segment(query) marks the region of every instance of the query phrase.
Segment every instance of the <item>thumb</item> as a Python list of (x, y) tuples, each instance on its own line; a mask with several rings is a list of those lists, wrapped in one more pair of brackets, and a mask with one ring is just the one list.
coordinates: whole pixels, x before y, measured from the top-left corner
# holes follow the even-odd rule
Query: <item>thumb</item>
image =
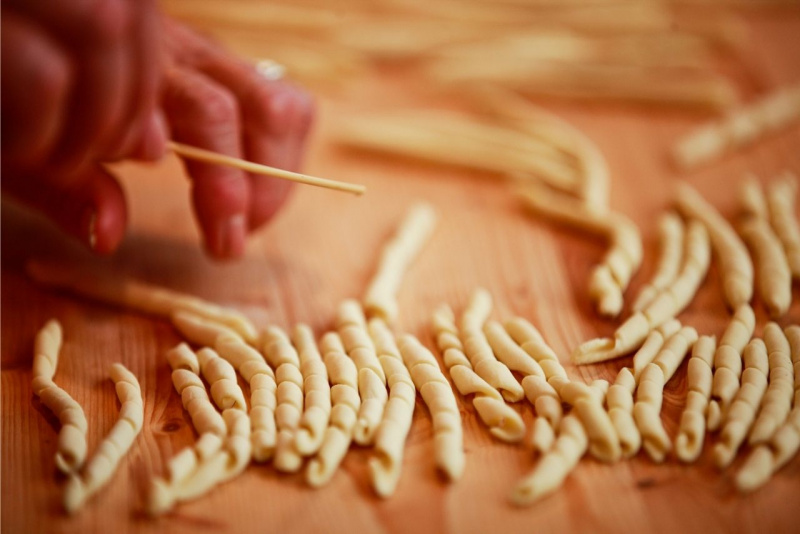
[(18, 177), (3, 180), (3, 189), (22, 202), (42, 213), (64, 232), (76, 238), (98, 254), (108, 254), (116, 250), (124, 236), (127, 220), (127, 209), (123, 190), (115, 178), (102, 168), (96, 167), (87, 170), (68, 185), (54, 185), (46, 182), (38, 177)]

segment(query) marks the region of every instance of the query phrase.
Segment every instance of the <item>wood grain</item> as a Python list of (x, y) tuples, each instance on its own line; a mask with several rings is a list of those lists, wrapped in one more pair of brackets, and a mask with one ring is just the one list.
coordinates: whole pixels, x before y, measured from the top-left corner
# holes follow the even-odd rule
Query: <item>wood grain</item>
[[(664, 465), (654, 465), (643, 455), (609, 467), (585, 458), (560, 492), (528, 509), (513, 509), (506, 500), (511, 487), (536, 462), (529, 451), (492, 440), (468, 402), (459, 401), (464, 420), (467, 464), (463, 480), (448, 485), (434, 472), (431, 418), (419, 400), (396, 496), (381, 502), (370, 490), (366, 461), (370, 450), (353, 448), (329, 486), (317, 491), (305, 487), (301, 475), (280, 475), (270, 466), (251, 466), (242, 476), (155, 522), (142, 516), (142, 494), (150, 475), (161, 473), (167, 458), (194, 439), (190, 424), (170, 383), (170, 369), (162, 355), (180, 339), (167, 323), (35, 287), (23, 274), (24, 260), (32, 255), (102, 263), (114, 270), (241, 309), (262, 327), (272, 322), (284, 328), (303, 320), (320, 333), (331, 326), (337, 304), (345, 297), (360, 297), (376, 263), (378, 250), (414, 199), (427, 199), (439, 208), (441, 219), (434, 236), (406, 277), (400, 297), (400, 329), (417, 334), (431, 348), (428, 315), (442, 300), (461, 310), (474, 286), (486, 286), (496, 299), (496, 319), (519, 313), (538, 325), (573, 377), (611, 379), (629, 359), (580, 368), (569, 365), (569, 353), (583, 340), (612, 332), (616, 324), (596, 317), (585, 294), (588, 273), (604, 252), (601, 243), (530, 218), (495, 179), (340, 150), (329, 142), (339, 117), (392, 105), (414, 104), (421, 98), (401, 72), (386, 72), (364, 82), (348, 93), (321, 97), (319, 122), (305, 170), (311, 174), (361, 183), (370, 189), (363, 199), (298, 186), (286, 209), (250, 242), (244, 260), (217, 265), (203, 256), (188, 205), (189, 185), (175, 159), (154, 167), (126, 165), (118, 170), (130, 197), (130, 231), (117, 255), (95, 261), (39, 218), (4, 202), (2, 214), (2, 527), (3, 532), (148, 532), (167, 531), (386, 532), (607, 531), (703, 532), (734, 531), (784, 532), (797, 529), (799, 458), (793, 460), (763, 489), (747, 497), (735, 494), (729, 471), (720, 474), (713, 466), (708, 441), (698, 463), (686, 467), (670, 457)], [(51, 316), (62, 320), (66, 339), (55, 380), (84, 406), (89, 422), (90, 454), (116, 419), (118, 406), (106, 369), (112, 362), (121, 361), (139, 378), (145, 398), (145, 428), (110, 485), (77, 516), (68, 519), (59, 508), (63, 484), (53, 465), (57, 421), (35, 400), (30, 389), (33, 337)], [(635, 220), (645, 235), (645, 263), (627, 295), (633, 295), (655, 267), (657, 213), (668, 205), (670, 185), (679, 175), (667, 165), (667, 148), (699, 119), (655, 110), (548, 103), (549, 107), (585, 131), (604, 150), (613, 172), (612, 205)], [(685, 177), (730, 217), (734, 214), (736, 180), (746, 170), (767, 177), (787, 168), (800, 172), (800, 128), (796, 127)], [(789, 10), (752, 16), (753, 46), (747, 55), (751, 73), (750, 90), (800, 80), (800, 13)], [(713, 267), (705, 285), (681, 319), (705, 334), (720, 334), (729, 318), (721, 301), (718, 277)], [(668, 433), (674, 437), (686, 389), (684, 364), (665, 391), (663, 417)], [(794, 288), (794, 304), (781, 324), (800, 323), (800, 292)], [(527, 424), (533, 419), (529, 406), (519, 406)], [(767, 318), (758, 304), (758, 334)]]

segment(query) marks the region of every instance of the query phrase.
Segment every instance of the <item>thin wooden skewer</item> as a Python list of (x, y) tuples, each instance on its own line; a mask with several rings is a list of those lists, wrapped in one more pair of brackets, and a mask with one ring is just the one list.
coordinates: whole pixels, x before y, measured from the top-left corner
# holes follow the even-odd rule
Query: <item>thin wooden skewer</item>
[(249, 172), (325, 188), (361, 195), (366, 191), (366, 187), (362, 185), (343, 182), (311, 176), (284, 170), (221, 154), (211, 151), (171, 141), (167, 141), (167, 145), (175, 153), (186, 158), (213, 164), (217, 164), (237, 168)]

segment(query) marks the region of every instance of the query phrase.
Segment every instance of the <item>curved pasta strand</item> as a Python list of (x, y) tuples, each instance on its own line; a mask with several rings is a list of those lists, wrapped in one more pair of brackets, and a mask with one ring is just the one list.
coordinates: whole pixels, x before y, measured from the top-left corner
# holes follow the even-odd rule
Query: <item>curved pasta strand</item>
[(723, 296), (728, 308), (734, 310), (743, 304), (750, 302), (752, 296), (754, 275), (752, 262), (744, 244), (730, 225), (711, 204), (706, 201), (695, 189), (685, 182), (681, 182), (676, 186), (675, 201), (678, 208), (685, 216), (697, 219), (705, 225), (708, 232), (719, 263)]
[(36, 336), (34, 351), (32, 388), (34, 393), (47, 408), (56, 415), (61, 426), (59, 431), (55, 461), (57, 468), (64, 474), (73, 473), (83, 465), (87, 452), (87, 441), (86, 437), (88, 426), (82, 407), (65, 391), (52, 381), (58, 365), (58, 360), (63, 338), (62, 327), (56, 319), (50, 319)]
[(786, 337), (777, 324), (770, 321), (764, 328), (764, 338), (769, 360), (769, 384), (763, 398), (760, 410), (748, 436), (748, 443), (752, 446), (768, 441), (789, 415), (792, 405), (794, 389), (794, 378), (793, 365), (791, 357), (791, 348)]
[(430, 412), (433, 422), (435, 459), (437, 467), (452, 481), (460, 478), (464, 469), (465, 459), (460, 412), (453, 392), (433, 355), (413, 336), (407, 334), (400, 337), (398, 345), (405, 364), (417, 389), (421, 394)]
[(321, 338), (320, 347), (331, 384), (331, 393), (332, 407), (329, 425), (326, 430), (322, 443), (316, 455), (309, 461), (305, 474), (306, 482), (313, 487), (321, 487), (329, 482), (345, 455), (350, 445), (361, 401), (358, 392), (358, 372), (354, 363), (347, 355), (339, 335), (330, 331)]
[(205, 318), (190, 312), (178, 311), (170, 315), (170, 319), (174, 327), (182, 334), (184, 338), (201, 347), (213, 347), (218, 337), (222, 336), (231, 337), (240, 337), (234, 330), (220, 323)]
[(795, 200), (797, 196), (798, 183), (796, 175), (787, 170), (783, 175), (771, 181), (767, 186), (766, 194), (769, 217), (772, 228), (782, 244), (794, 280), (800, 278), (800, 225), (795, 216)]
[(144, 414), (143, 403), (140, 386), (136, 377), (121, 364), (117, 363), (110, 367), (110, 376), (115, 384), (116, 393), (121, 405), (118, 419), (108, 434), (98, 446), (97, 451), (86, 464), (81, 475), (72, 474), (66, 484), (64, 494), (64, 507), (69, 514), (75, 513), (93, 495), (109, 482), (121, 460), (131, 447), (142, 427)]
[(668, 287), (678, 275), (681, 265), (685, 228), (684, 224), (678, 215), (673, 212), (666, 212), (659, 217), (658, 226), (659, 233), (660, 251), (659, 259), (655, 273), (649, 282), (644, 285), (632, 306), (633, 312), (642, 310), (662, 291)]
[(716, 345), (716, 338), (712, 336), (700, 336), (693, 347), (687, 370), (688, 389), (686, 403), (679, 422), (679, 430), (674, 442), (675, 452), (678, 458), (684, 462), (693, 462), (698, 458), (702, 450), (706, 429), (706, 412), (711, 393), (713, 376), (712, 366)]
[(741, 354), (754, 332), (756, 319), (753, 309), (747, 304), (743, 304), (736, 311), (720, 340), (714, 356), (714, 373), (711, 397), (708, 406), (707, 417), (709, 430), (717, 430), (721, 424), (729, 405), (739, 388), (739, 382), (742, 370), (742, 363)]
[(318, 450), (324, 437), (325, 430), (329, 424), (331, 411), (331, 388), (328, 379), (328, 373), (310, 327), (303, 324), (297, 324), (293, 332), (292, 339), (297, 351), (304, 382), (304, 410), (296, 431), (294, 446), (299, 453), (304, 456), (310, 456)]
[(473, 293), (468, 304), (461, 317), (460, 334), (465, 353), (477, 375), (487, 382), (499, 392), (507, 402), (517, 402), (523, 398), (524, 392), (521, 386), (508, 368), (497, 360), (483, 332), (483, 327), (491, 312), (492, 306), (492, 298), (488, 291), (482, 288), (478, 288)]
[(742, 374), (742, 384), (728, 410), (720, 435), (720, 439), (713, 450), (715, 464), (721, 469), (730, 465), (744, 440), (753, 423), (767, 388), (769, 368), (767, 349), (765, 343), (759, 339), (752, 339), (745, 348), (744, 352), (745, 368)]
[(436, 225), (437, 215), (431, 205), (419, 202), (411, 206), (392, 239), (383, 247), (375, 275), (367, 287), (363, 301), (367, 313), (372, 316), (378, 316), (391, 323), (396, 320), (399, 313), (396, 295), (405, 272), (428, 240)]
[(445, 366), (459, 393), (463, 396), (474, 395), (472, 401), (480, 419), (489, 429), (490, 434), (504, 442), (518, 442), (524, 437), (525, 425), (520, 415), (506, 404), (500, 393), (480, 376), (475, 373), (469, 360), (464, 353), (453, 311), (448, 305), (444, 304), (435, 310), (431, 322), (438, 347), (442, 352)]
[(277, 385), (276, 398), (275, 419), (277, 434), (274, 462), (276, 469), (285, 472), (296, 472), (302, 466), (302, 457), (294, 447), (295, 433), (301, 420), (304, 408), (303, 378), (300, 368), (299, 356), (286, 333), (278, 327), (272, 325), (264, 332), (264, 352), (266, 360), (275, 370), (275, 380)]
[(389, 396), (382, 419), (375, 433), (375, 453), (368, 462), (373, 487), (378, 495), (385, 498), (393, 494), (399, 480), (403, 457), (403, 451), (411, 424), (416, 400), (416, 389), (411, 376), (405, 365), (393, 335), (384, 321), (378, 317), (369, 321), (368, 328), (382, 367), (386, 375), (389, 386)]
[(275, 417), (275, 413), (277, 406), (277, 384), (274, 372), (265, 360), (261, 353), (245, 343), (237, 336), (222, 336), (217, 338), (215, 347), (219, 356), (231, 364), (250, 386), (250, 409), (249, 413), (251, 428), (250, 435), (253, 459), (259, 463), (268, 461), (274, 455), (277, 444), (277, 431)]

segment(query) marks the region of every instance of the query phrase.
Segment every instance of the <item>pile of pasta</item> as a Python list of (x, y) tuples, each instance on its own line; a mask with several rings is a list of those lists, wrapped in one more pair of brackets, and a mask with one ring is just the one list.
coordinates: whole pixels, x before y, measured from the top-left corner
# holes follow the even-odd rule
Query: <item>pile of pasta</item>
[[(413, 335), (396, 333), (397, 295), (404, 274), (433, 231), (437, 215), (427, 203), (413, 206), (381, 253), (376, 272), (361, 301), (345, 300), (338, 308), (333, 329), (317, 338), (309, 326), (300, 323), (287, 332), (273, 324), (261, 332), (241, 313), (187, 295), (125, 279), (32, 261), (28, 271), (37, 282), (168, 318), (186, 341), (166, 352), (174, 387), (197, 433), (197, 440), (167, 461), (164, 473), (152, 478), (146, 501), (149, 514), (160, 515), (235, 478), (251, 464), (271, 461), (279, 472), (303, 471), (308, 485), (321, 488), (331, 480), (353, 442), (374, 448), (368, 467), (375, 494), (389, 498), (397, 488), (418, 391), (431, 415), (434, 437), (434, 463), (450, 482), (460, 479), (466, 464), (458, 396), (470, 404), (491, 435), (501, 441), (528, 445), (539, 456), (535, 466), (511, 491), (511, 503), (526, 506), (557, 490), (584, 455), (610, 464), (635, 455), (642, 449), (654, 462), (663, 462), (671, 451), (684, 463), (698, 459), (707, 432), (720, 432), (713, 449), (714, 464), (725, 469), (744, 446), (750, 452), (734, 480), (739, 491), (750, 491), (762, 485), (800, 449), (800, 326), (781, 327), (770, 321), (756, 338), (755, 314), (750, 305), (754, 272), (747, 249), (729, 223), (685, 183), (676, 193), (676, 206), (689, 222), (669, 212), (660, 219), (661, 256), (655, 276), (639, 293), (630, 316), (610, 339), (591, 340), (579, 346), (572, 360), (582, 365), (633, 353), (632, 364), (620, 370), (613, 382), (599, 379), (588, 384), (571, 376), (536, 327), (520, 316), (501, 322), (490, 319), (494, 300), (486, 289), (475, 290), (458, 319), (450, 306), (444, 303), (431, 313), (430, 326), (440, 359)], [(143, 406), (137, 379), (119, 363), (110, 368), (121, 404), (119, 420), (85, 466), (87, 421), (79, 405), (53, 382), (62, 336), (60, 325), (52, 320), (39, 333), (35, 347), (33, 390), (62, 423), (54, 462), (70, 478), (64, 493), (64, 508), (73, 513), (106, 483), (142, 428)], [(800, 252), (800, 231), (793, 216), (797, 179), (787, 174), (769, 183), (766, 194), (754, 176), (742, 181), (740, 232), (754, 253), (760, 300), (776, 319), (787, 311)], [(718, 257), (724, 297), (734, 315), (719, 340), (680, 323), (676, 317), (688, 305), (708, 270), (712, 247)], [(688, 393), (676, 437), (669, 437), (660, 416), (665, 387), (688, 357)], [(526, 400), (536, 414), (529, 430), (520, 414)], [(562, 217), (572, 224), (584, 224), (583, 219), (565, 209)], [(625, 258), (625, 247), (618, 243), (607, 256)], [(238, 384), (239, 375), (249, 386), (249, 400)]]

